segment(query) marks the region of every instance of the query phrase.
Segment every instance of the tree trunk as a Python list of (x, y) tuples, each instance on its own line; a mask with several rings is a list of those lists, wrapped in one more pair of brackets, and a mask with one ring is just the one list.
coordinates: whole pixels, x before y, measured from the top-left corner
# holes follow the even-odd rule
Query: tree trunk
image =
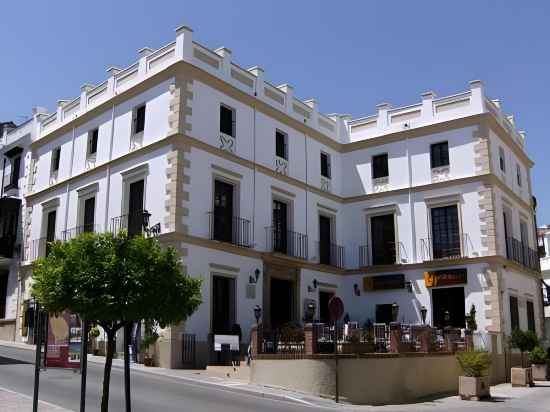
[(108, 412), (110, 380), (112, 363), (114, 353), (115, 349), (115, 335), (116, 331), (106, 330), (107, 336), (107, 344), (105, 364), (104, 370), (103, 389), (101, 405), (101, 412)]

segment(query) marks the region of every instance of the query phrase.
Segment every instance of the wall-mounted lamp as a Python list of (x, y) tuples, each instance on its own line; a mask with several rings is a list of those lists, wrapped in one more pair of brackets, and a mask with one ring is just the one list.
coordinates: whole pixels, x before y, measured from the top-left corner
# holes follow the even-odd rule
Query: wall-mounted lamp
[(353, 285), (354, 291), (355, 296), (360, 296), (360, 290), (358, 284), (355, 284)]
[(411, 293), (413, 292), (412, 282), (410, 281), (406, 281), (405, 284), (405, 286), (408, 292)]
[(317, 288), (318, 284), (318, 282), (315, 278), (312, 283), (314, 285), (308, 285), (308, 292), (310, 293), (314, 292)]
[(255, 269), (254, 276), (249, 276), (249, 283), (252, 284), (256, 284), (258, 281), (261, 273), (259, 269)]
[(254, 312), (255, 320), (256, 318), (256, 323), (259, 324), (259, 320), (260, 320), (262, 314), (262, 310), (260, 306), (258, 305), (256, 305), (253, 310)]

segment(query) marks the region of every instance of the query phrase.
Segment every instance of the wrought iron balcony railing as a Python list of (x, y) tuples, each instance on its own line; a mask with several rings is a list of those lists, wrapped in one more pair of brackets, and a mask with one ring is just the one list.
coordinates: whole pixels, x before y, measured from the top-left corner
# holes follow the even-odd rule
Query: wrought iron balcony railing
[(266, 239), (267, 249), (272, 252), (282, 253), (292, 257), (307, 260), (308, 258), (308, 238), (307, 234), (287, 230), (283, 230), (273, 227), (266, 227)]
[(365, 267), (379, 265), (391, 265), (404, 263), (408, 263), (408, 256), (404, 244), (401, 242), (388, 242), (387, 247), (385, 248), (378, 248), (382, 251), (374, 251), (371, 245), (368, 244), (359, 246), (359, 267)]
[(506, 252), (507, 258), (516, 262), (526, 267), (536, 271), (540, 271), (540, 263), (538, 251), (529, 247), (519, 240), (512, 237), (506, 237)]
[(209, 239), (214, 240), (231, 243), (238, 246), (247, 248), (251, 247), (251, 224), (249, 220), (236, 216), (228, 217), (212, 212), (208, 212), (209, 220)]
[(49, 244), (51, 240), (50, 241), (45, 237), (41, 237), (43, 238), (38, 238), (30, 241), (30, 243), (25, 246), (24, 252), (23, 261), (31, 262), (39, 258), (47, 256), (49, 252), (50, 248)]
[(453, 259), (467, 257), (469, 256), (470, 242), (468, 235), (464, 233), (455, 233), (443, 239), (426, 238), (421, 240), (421, 256), (423, 261), (429, 261), (443, 259)]
[(110, 231), (115, 235), (116, 235), (123, 230), (126, 231), (129, 237), (135, 236), (146, 233), (149, 228), (149, 221), (151, 214), (146, 210), (140, 210), (112, 218)]
[(71, 228), (66, 230), (61, 233), (61, 238), (64, 242), (72, 239), (83, 233), (89, 232), (94, 233), (101, 233), (101, 225), (91, 224), (86, 224), (88, 225), (83, 225)]
[(339, 245), (331, 243), (323, 244), (322, 242), (318, 242), (319, 263), (334, 266), (340, 268), (344, 268), (345, 264), (345, 250), (344, 246)]

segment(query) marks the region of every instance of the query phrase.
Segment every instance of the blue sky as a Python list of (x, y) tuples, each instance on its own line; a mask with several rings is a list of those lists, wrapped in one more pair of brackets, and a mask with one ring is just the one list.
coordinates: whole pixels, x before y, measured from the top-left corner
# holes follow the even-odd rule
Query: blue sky
[(297, 98), (318, 98), (323, 112), (344, 112), (357, 116), (374, 113), (376, 104), (386, 100), (395, 106), (417, 102), (424, 91), (433, 90), (440, 96), (466, 90), (470, 79), (482, 79), (491, 98), (500, 98), (505, 111), (514, 114), (519, 129), (527, 131), (527, 151), (536, 164), (533, 172), (534, 192), (539, 201), (538, 224), (550, 223), (549, 159), (550, 153), (547, 133), (550, 103), (550, 2), (498, 1), (303, 1), (164, 1), (109, 1), (11, 1), (2, 3), (2, 23), (0, 27), (0, 121), (13, 120), (20, 123), (30, 113), (31, 107), (41, 105), (53, 110), (57, 99), (75, 97), (83, 83), (98, 83), (106, 78), (105, 70), (110, 66), (123, 67), (137, 59), (137, 50), (145, 46), (156, 48), (173, 40), (175, 27), (185, 24), (193, 28), (195, 39), (212, 48), (223, 46), (230, 48), (236, 61), (244, 67), (259, 65), (265, 69), (267, 79), (276, 84), (287, 83), (294, 85)]

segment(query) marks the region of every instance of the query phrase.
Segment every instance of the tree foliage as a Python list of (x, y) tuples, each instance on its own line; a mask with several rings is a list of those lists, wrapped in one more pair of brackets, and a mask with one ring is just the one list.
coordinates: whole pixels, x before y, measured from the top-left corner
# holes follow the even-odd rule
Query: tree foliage
[(192, 314), (201, 303), (201, 285), (200, 280), (189, 277), (183, 271), (175, 250), (171, 248), (163, 250), (156, 239), (139, 236), (130, 238), (123, 232), (115, 236), (111, 233), (100, 234), (85, 233), (67, 242), (52, 242), (48, 256), (34, 261), (32, 294), (47, 311), (57, 313), (67, 310), (80, 315), (84, 320), (100, 324), (107, 334), (107, 345), (101, 411), (108, 411), (110, 374), (115, 346), (115, 334), (118, 329), (135, 321), (147, 320), (156, 322), (162, 326), (179, 323)]

